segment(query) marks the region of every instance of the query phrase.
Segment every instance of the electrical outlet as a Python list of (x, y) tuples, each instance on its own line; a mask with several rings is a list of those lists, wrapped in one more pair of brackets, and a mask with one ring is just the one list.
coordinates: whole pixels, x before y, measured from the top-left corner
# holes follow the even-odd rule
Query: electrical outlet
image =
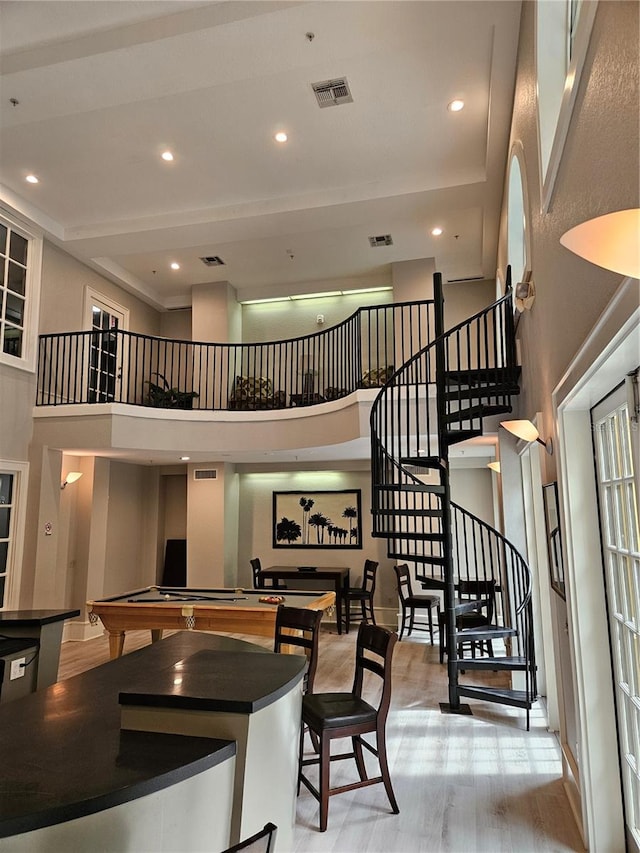
[(26, 658), (22, 657), (11, 661), (10, 676), (10, 680), (14, 680), (21, 677), (25, 676), (25, 670)]

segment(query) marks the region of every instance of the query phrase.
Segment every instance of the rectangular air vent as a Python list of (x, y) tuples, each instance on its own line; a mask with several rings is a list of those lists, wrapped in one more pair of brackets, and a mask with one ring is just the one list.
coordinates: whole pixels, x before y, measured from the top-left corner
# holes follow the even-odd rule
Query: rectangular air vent
[(225, 262), (218, 256), (207, 256), (199, 258), (205, 265), (209, 267), (225, 265)]
[(312, 84), (312, 88), (316, 96), (319, 107), (322, 108), (354, 102), (350, 91), (346, 78), (337, 78)]
[(194, 480), (213, 480), (217, 478), (217, 469), (194, 469)]
[(371, 247), (386, 246), (393, 245), (393, 241), (391, 235), (382, 235), (378, 236), (371, 236), (368, 238)]

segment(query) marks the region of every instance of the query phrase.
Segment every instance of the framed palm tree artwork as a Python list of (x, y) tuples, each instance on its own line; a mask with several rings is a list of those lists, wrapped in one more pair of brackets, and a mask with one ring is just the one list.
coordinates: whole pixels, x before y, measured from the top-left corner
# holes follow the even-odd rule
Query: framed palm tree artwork
[(345, 490), (341, 491), (289, 491), (273, 493), (273, 548), (324, 549), (362, 549), (361, 502), (361, 490)]

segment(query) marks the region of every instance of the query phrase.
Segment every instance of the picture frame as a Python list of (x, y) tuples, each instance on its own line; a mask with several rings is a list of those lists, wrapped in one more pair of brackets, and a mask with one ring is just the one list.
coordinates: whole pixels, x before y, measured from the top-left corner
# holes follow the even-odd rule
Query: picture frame
[(550, 578), (552, 588), (561, 598), (566, 599), (566, 592), (563, 559), (557, 481), (543, 486), (543, 497)]
[(361, 489), (317, 491), (319, 490), (273, 492), (272, 535), (272, 548), (345, 550), (362, 549), (362, 526)]

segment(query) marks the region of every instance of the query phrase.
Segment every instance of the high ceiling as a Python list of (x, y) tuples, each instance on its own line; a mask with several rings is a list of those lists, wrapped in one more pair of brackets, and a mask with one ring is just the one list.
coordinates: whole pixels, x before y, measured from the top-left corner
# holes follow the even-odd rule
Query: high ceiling
[[(32, 2), (0, 2), (0, 180), (3, 198), (66, 250), (159, 308), (189, 306), (193, 284), (228, 280), (242, 299), (333, 289), (335, 279), (352, 280), (355, 287), (384, 280), (392, 262), (433, 256), (445, 279), (493, 278), (514, 81), (521, 0), (470, 0), (362, 2), (250, 2), (143, 2), (88, 0)], [(354, 101), (320, 109), (310, 84), (345, 77)], [(392, 235), (393, 245), (370, 248), (369, 236)], [(199, 258), (215, 255), (226, 265), (207, 268)], [(453, 99), (463, 99), (465, 108), (456, 114), (446, 108)], [(274, 134), (284, 129), (288, 142), (276, 144)], [(175, 154), (171, 164), (160, 159), (166, 149)], [(28, 173), (39, 177), (36, 185), (25, 182)], [(437, 225), (444, 230), (438, 238), (429, 233)]]

